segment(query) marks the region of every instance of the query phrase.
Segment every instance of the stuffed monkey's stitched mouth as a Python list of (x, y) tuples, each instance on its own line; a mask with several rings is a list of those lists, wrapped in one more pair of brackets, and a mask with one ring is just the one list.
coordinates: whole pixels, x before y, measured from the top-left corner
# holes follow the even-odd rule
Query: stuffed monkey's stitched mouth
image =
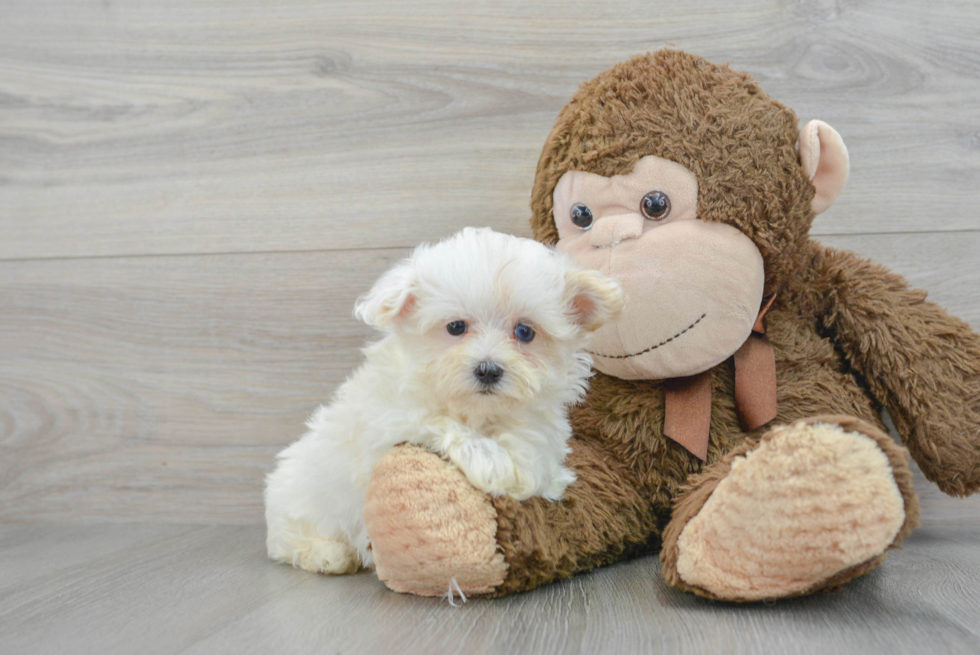
[(657, 344), (636, 353), (624, 355), (605, 355), (589, 351), (585, 351), (594, 356), (610, 359), (624, 359), (644, 354), (654, 350), (671, 342), (692, 329), (702, 321), (707, 316), (703, 313), (699, 318), (690, 325), (671, 337)]

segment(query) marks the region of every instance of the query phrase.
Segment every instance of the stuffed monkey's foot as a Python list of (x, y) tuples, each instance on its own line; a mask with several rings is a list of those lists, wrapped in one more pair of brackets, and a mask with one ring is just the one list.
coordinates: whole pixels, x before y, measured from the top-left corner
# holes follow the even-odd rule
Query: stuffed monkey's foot
[(425, 596), (442, 596), (452, 589), (467, 596), (491, 593), (505, 579), (507, 566), (496, 542), (497, 516), (489, 497), (472, 486), (461, 472), (432, 453), (418, 446), (403, 445), (391, 450), (375, 466), (367, 492), (364, 518), (370, 538), (375, 567), (379, 578), (394, 591)]
[(691, 487), (679, 497), (665, 533), (661, 558), (665, 579), (669, 585), (717, 600), (752, 601), (793, 596), (838, 586), (875, 568), (884, 560), (886, 551), (900, 542), (918, 523), (918, 502), (913, 489), (906, 451), (880, 430), (858, 419), (829, 415), (774, 428), (757, 442), (738, 449), (691, 480)]

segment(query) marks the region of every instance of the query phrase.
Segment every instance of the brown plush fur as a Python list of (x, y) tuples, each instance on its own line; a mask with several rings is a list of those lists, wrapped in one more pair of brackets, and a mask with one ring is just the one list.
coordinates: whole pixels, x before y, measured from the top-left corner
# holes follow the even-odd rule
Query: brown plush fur
[(551, 216), (553, 191), (561, 175), (570, 170), (582, 170), (606, 176), (629, 173), (640, 158), (653, 154), (682, 164), (696, 174), (699, 186), (698, 217), (702, 220), (730, 223), (755, 241), (766, 263), (767, 296), (799, 269), (813, 215), (810, 205), (814, 191), (799, 165), (795, 147), (798, 130), (796, 113), (768, 97), (748, 74), (734, 71), (683, 52), (665, 50), (625, 61), (583, 85), (561, 112), (540, 156), (531, 202), (534, 237), (549, 244), (557, 241), (558, 233)]
[(966, 323), (947, 314), (941, 307), (926, 301), (926, 292), (910, 288), (905, 280), (882, 266), (849, 253), (815, 246), (817, 255), (810, 261), (817, 274), (809, 290), (811, 297), (823, 300), (819, 329), (830, 338), (865, 385), (870, 395), (886, 406), (900, 435), (923, 472), (947, 494), (963, 497), (980, 489), (980, 338)]
[[(653, 154), (681, 163), (697, 174), (699, 185), (698, 217), (732, 224), (755, 241), (766, 264), (766, 294), (779, 290), (780, 296), (768, 319), (769, 335), (776, 349), (780, 424), (823, 414), (847, 414), (881, 427), (880, 408), (887, 405), (904, 440), (927, 475), (948, 493), (971, 494), (980, 483), (980, 338), (889, 271), (846, 253), (827, 249), (809, 239), (814, 190), (799, 166), (795, 146), (799, 131), (796, 113), (766, 95), (749, 76), (683, 52), (663, 51), (626, 60), (583, 86), (560, 114), (541, 156), (532, 195), (532, 228), (537, 239), (551, 244), (558, 240), (551, 212), (553, 187), (568, 170), (582, 170), (607, 176), (628, 173), (640, 158)], [(501, 591), (523, 589), (616, 559), (642, 543), (656, 544), (676, 497), (703, 464), (663, 435), (663, 393), (660, 381), (625, 381), (597, 374), (585, 405), (574, 410), (575, 450), (588, 443), (588, 458), (570, 460), (580, 479), (563, 505), (549, 506), (539, 499), (520, 504), (498, 498), (498, 538), (512, 571)], [(714, 390), (710, 444), (706, 466), (750, 447), (752, 435), (741, 432), (733, 404), (733, 372), (728, 362), (713, 370)], [(905, 463), (892, 459), (903, 494), (912, 492)]]
[[(847, 415), (883, 429), (879, 411), (887, 407), (904, 442), (929, 478), (950, 494), (966, 495), (980, 487), (980, 338), (890, 271), (850, 254), (826, 248), (809, 239), (814, 189), (803, 173), (794, 150), (799, 130), (795, 113), (767, 96), (749, 76), (685, 53), (666, 50), (628, 60), (583, 85), (561, 113), (541, 155), (532, 196), (532, 228), (537, 239), (554, 244), (558, 234), (551, 214), (554, 186), (565, 171), (580, 170), (608, 176), (628, 173), (640, 158), (652, 154), (683, 164), (695, 173), (699, 183), (698, 218), (731, 224), (755, 241), (765, 259), (766, 293), (780, 292), (768, 318), (768, 334), (775, 349), (778, 385), (778, 425), (821, 415)], [(703, 463), (663, 435), (663, 389), (661, 381), (625, 381), (597, 373), (584, 405), (573, 410), (573, 451), (568, 461), (579, 477), (562, 503), (496, 498), (497, 540), (509, 570), (496, 595), (527, 589), (658, 546), (673, 511), (677, 531), (705, 500), (733, 458), (756, 445), (763, 431), (743, 433), (735, 411), (732, 363), (728, 361), (712, 370), (713, 400), (708, 456)], [(890, 460), (909, 515), (896, 543), (914, 526), (917, 509), (905, 459), (885, 440), (877, 439)], [(883, 554), (820, 585), (832, 587), (875, 567)], [(668, 531), (665, 563), (676, 559), (676, 534)], [(683, 588), (682, 582), (667, 569), (667, 582)]]

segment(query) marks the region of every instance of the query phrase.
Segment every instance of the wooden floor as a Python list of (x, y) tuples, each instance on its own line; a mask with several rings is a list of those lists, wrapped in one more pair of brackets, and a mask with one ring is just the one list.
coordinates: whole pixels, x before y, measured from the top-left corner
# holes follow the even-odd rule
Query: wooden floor
[(331, 579), (266, 561), (262, 526), (0, 524), (0, 653), (160, 653), (348, 653), (472, 655), (495, 653), (539, 655), (593, 653), (781, 653), (806, 654), (933, 653), (975, 655), (980, 649), (980, 498), (952, 503), (921, 479), (925, 524), (876, 571), (838, 592), (771, 604), (733, 605), (707, 601), (666, 588), (654, 557), (624, 563), (517, 596), (494, 600), (473, 600), (454, 608), (445, 601), (394, 594), (368, 573)]
[(629, 55), (671, 44), (747, 70), (804, 119), (821, 118), (839, 129), (850, 149), (853, 175), (838, 204), (813, 224), (818, 239), (883, 261), (980, 330), (980, 3), (970, 0), (541, 1), (191, 0), (4, 0), (0, 5), (0, 652), (392, 652), (653, 652), (926, 652), (980, 652), (980, 504), (945, 498), (921, 479), (926, 525), (880, 571), (837, 594), (767, 606), (737, 607), (708, 603), (664, 589), (653, 560), (628, 563), (515, 598), (454, 607), (389, 593), (368, 575), (331, 581), (273, 565), (261, 558), (261, 485), (277, 450), (300, 434), (305, 417), (356, 365), (367, 330), (350, 317), (352, 302), (380, 272), (422, 240), (441, 237), (464, 225), (487, 225), (526, 236), (529, 194), (539, 150), (559, 110), (580, 83)]

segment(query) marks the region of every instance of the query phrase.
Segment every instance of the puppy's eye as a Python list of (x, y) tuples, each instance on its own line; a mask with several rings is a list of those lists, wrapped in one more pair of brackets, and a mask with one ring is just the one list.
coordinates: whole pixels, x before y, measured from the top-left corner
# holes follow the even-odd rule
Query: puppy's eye
[(574, 225), (583, 230), (591, 229), (594, 219), (592, 212), (586, 205), (579, 203), (573, 206), (570, 211), (570, 216)]
[(645, 195), (641, 201), (640, 208), (643, 215), (648, 219), (656, 221), (662, 220), (669, 214), (671, 206), (669, 197), (661, 191), (651, 191)]
[(515, 338), (522, 342), (527, 343), (531, 342), (535, 336), (535, 332), (530, 326), (523, 324), (518, 324), (514, 330), (514, 334)]
[(459, 336), (463, 334), (467, 331), (467, 325), (465, 321), (460, 320), (456, 320), (451, 322), (447, 324), (447, 330), (450, 335), (455, 336)]

